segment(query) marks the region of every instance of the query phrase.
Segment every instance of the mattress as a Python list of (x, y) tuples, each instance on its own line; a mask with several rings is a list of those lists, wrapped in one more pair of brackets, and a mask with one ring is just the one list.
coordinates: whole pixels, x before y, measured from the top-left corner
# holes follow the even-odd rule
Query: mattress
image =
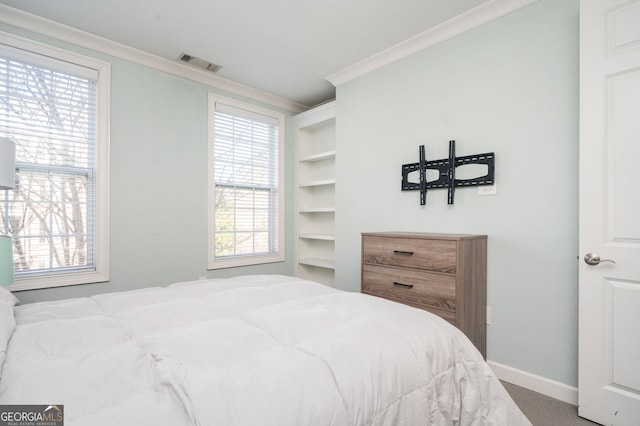
[(383, 299), (357, 293), (339, 291), (317, 283), (287, 276), (259, 275), (223, 279), (203, 280), (83, 298), (19, 305), (6, 290), (0, 296), (0, 404), (63, 404), (66, 425), (423, 425), (530, 425), (478, 352), (461, 332), (436, 315)]

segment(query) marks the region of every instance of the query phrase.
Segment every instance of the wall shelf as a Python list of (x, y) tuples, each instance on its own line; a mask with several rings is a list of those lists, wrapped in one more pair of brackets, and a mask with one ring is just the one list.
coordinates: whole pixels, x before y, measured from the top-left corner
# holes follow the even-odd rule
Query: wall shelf
[(334, 262), (332, 259), (312, 258), (300, 258), (298, 263), (302, 265), (306, 265), (311, 266), (328, 269), (334, 269)]
[(306, 187), (312, 187), (328, 185), (335, 185), (335, 179), (324, 179), (326, 180), (322, 180), (312, 181), (304, 183), (300, 183), (299, 185), (301, 188)]
[(310, 239), (331, 241), (335, 241), (335, 237), (334, 235), (324, 234), (311, 234), (307, 233), (305, 234), (301, 233), (298, 237), (301, 239)]
[(333, 207), (317, 207), (315, 208), (304, 208), (299, 210), (299, 213), (335, 213), (335, 208)]
[(330, 150), (332, 151), (323, 152), (307, 156), (303, 158), (300, 158), (299, 162), (314, 162), (326, 160), (335, 158), (336, 154), (336, 150)]

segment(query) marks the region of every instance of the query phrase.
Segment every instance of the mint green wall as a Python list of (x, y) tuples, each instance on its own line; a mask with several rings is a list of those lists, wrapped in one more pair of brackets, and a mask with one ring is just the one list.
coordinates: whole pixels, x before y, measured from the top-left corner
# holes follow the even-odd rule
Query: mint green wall
[[(577, 386), (578, 124), (578, 0), (544, 0), (337, 87), (336, 286), (357, 292), (360, 284), (360, 233), (371, 231), (407, 231), (488, 234), (488, 304), (492, 310), (492, 323), (488, 328), (488, 359), (573, 386)], [(455, 139), (458, 156), (492, 151), (496, 153), (497, 196), (479, 196), (477, 188), (458, 189), (453, 206), (447, 205), (445, 189), (428, 192), (426, 206), (420, 206), (418, 192), (400, 192), (401, 165), (418, 161), (418, 145), (425, 144), (429, 159), (447, 158), (449, 139)]]
[[(482, 233), (489, 235), (488, 303), (492, 309), (492, 324), (488, 328), (488, 359), (574, 386), (577, 382), (577, 294), (578, 0), (543, 0), (533, 5), (338, 87), (336, 218), (336, 286), (357, 292), (360, 281), (360, 232), (394, 230), (434, 232)], [(2, 30), (94, 56), (112, 63), (111, 136), (111, 282), (16, 293), (23, 302), (65, 298), (165, 284), (182, 280), (253, 273), (293, 273), (294, 165), (293, 128), (287, 119), (287, 262), (260, 266), (206, 272), (207, 169), (206, 114), (208, 90), (228, 95), (201, 84), (1, 25)], [(458, 155), (495, 151), (498, 195), (481, 197), (474, 188), (457, 190), (455, 206), (446, 205), (446, 191), (430, 191), (426, 207), (419, 206), (417, 192), (400, 192), (400, 165), (417, 161), (418, 145), (426, 144), (428, 158), (446, 158), (449, 139), (456, 139)]]
[(15, 293), (23, 303), (44, 300), (51, 300), (139, 288), (207, 277), (224, 277), (245, 274), (266, 273), (292, 274), (294, 253), (293, 202), (295, 195), (293, 184), (295, 164), (291, 114), (287, 113), (286, 143), (287, 251), (287, 261), (258, 266), (207, 271), (207, 93), (214, 92), (231, 97), (235, 96), (204, 85), (129, 62), (82, 49), (6, 26), (0, 26), (1, 30), (85, 54), (111, 63), (110, 264), (110, 282), (21, 292)]

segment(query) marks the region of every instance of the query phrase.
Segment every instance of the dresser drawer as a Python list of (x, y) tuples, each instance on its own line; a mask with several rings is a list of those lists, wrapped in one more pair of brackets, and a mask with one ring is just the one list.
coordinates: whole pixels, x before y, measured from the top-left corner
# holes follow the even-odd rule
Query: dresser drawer
[(393, 266), (419, 269), (450, 274), (456, 274), (457, 242), (449, 240), (430, 240), (396, 237), (363, 236), (363, 263), (368, 264)]
[(362, 234), (361, 292), (380, 297), (428, 311), (445, 319), (464, 332), (482, 353), (486, 355), (486, 334), (485, 315), (486, 311), (487, 235), (393, 232), (371, 232)]
[[(456, 321), (456, 312), (451, 310), (446, 309), (442, 309), (431, 306), (427, 306), (418, 304), (411, 301), (407, 301), (398, 299), (394, 299), (389, 297), (385, 297), (385, 299), (404, 304), (422, 310), (427, 311), (440, 317), (452, 324), (452, 325), (457, 326)], [(379, 295), (371, 293), (364, 293), (371, 295), (381, 297)]]
[(362, 292), (382, 297), (428, 310), (437, 310), (436, 314), (455, 320), (456, 297), (455, 290), (455, 277), (422, 271), (364, 264), (362, 268)]

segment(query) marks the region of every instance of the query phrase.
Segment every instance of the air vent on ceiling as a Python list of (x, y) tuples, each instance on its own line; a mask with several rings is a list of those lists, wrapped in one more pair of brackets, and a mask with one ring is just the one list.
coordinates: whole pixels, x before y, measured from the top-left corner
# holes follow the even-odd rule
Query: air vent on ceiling
[(223, 67), (221, 65), (217, 65), (197, 57), (184, 53), (182, 53), (177, 59), (181, 61), (193, 66), (203, 69), (212, 73), (215, 73)]

